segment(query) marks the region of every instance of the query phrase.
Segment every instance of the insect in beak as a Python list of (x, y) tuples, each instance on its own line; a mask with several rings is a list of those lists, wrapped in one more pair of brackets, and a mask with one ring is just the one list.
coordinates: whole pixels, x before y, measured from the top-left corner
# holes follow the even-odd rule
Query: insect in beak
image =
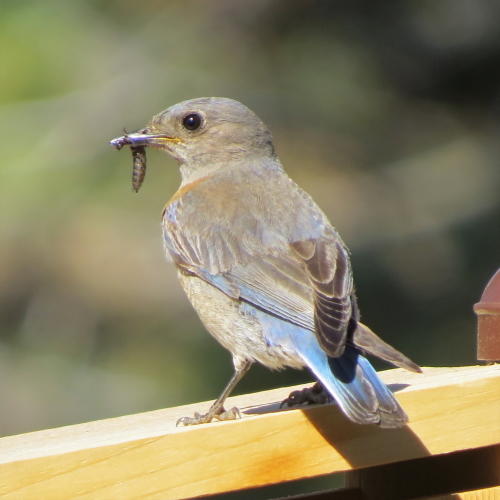
[(111, 140), (110, 144), (118, 150), (122, 149), (125, 146), (129, 146), (131, 150), (133, 159), (132, 182), (132, 186), (135, 192), (138, 192), (144, 180), (146, 172), (146, 156), (145, 147), (149, 145), (154, 146), (158, 146), (167, 142), (180, 142), (180, 139), (160, 134), (149, 134), (146, 129), (130, 134), (124, 129), (124, 135)]

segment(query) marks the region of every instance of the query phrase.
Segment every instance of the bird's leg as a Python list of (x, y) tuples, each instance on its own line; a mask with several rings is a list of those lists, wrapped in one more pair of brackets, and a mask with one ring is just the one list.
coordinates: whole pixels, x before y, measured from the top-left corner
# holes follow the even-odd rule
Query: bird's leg
[(178, 420), (176, 424), (177, 426), (182, 425), (194, 425), (211, 422), (214, 418), (218, 420), (233, 420), (241, 417), (238, 408), (234, 407), (226, 411), (223, 406), (226, 399), (239, 382), (247, 372), (251, 366), (252, 362), (248, 360), (241, 361), (235, 362), (235, 370), (230, 380), (220, 395), (210, 408), (206, 414), (195, 413), (194, 417), (183, 417)]
[(333, 401), (330, 395), (328, 392), (320, 382), (316, 382), (312, 387), (305, 388), (301, 390), (297, 390), (290, 393), (288, 397), (280, 404), (280, 408), (287, 407), (292, 407), (307, 404), (323, 404)]

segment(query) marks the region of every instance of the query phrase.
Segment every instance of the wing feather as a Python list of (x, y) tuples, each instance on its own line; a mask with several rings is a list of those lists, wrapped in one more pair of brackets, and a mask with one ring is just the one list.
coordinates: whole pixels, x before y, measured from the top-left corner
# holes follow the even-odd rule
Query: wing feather
[[(349, 323), (352, 313), (351, 297), (353, 288), (348, 252), (342, 241), (315, 203), (285, 176), (278, 172), (272, 172), (272, 179), (268, 176), (257, 176), (249, 170), (242, 179), (234, 176), (244, 174), (235, 171), (194, 184), (193, 189), (182, 188), (182, 196), (174, 196), (173, 201), (166, 207), (163, 222), (165, 246), (176, 264), (186, 271), (197, 275), (223, 291), (284, 320), (314, 332), (321, 346), (330, 356), (339, 357), (344, 351)], [(262, 200), (271, 200), (278, 197), (282, 200), (277, 204), (264, 204)]]
[(333, 236), (318, 239), (314, 241), (293, 243), (292, 247), (303, 260), (311, 284), (313, 288), (314, 306), (315, 332), (322, 347), (331, 357), (338, 357), (344, 352), (348, 330), (348, 326), (353, 310), (351, 300), (353, 285), (349, 256), (346, 248), (339, 237), (334, 232)]

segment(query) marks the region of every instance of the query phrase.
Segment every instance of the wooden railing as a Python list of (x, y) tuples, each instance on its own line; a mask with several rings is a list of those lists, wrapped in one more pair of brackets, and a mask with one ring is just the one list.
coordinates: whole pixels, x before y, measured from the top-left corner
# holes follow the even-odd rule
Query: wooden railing
[(213, 495), (222, 499), (225, 492), (253, 488), (264, 499), (266, 485), (329, 474), (346, 473), (346, 489), (313, 494), (299, 498), (371, 499), (412, 498), (464, 498), (485, 499), (500, 498), (500, 365), (451, 368), (424, 368), (424, 374), (412, 374), (399, 369), (382, 372), (382, 379), (396, 391), (397, 397), (409, 415), (411, 423), (402, 429), (388, 430), (351, 423), (332, 405), (280, 411), (279, 404), (293, 388), (284, 388), (230, 398), (226, 406), (238, 406), (242, 412), (241, 420), (188, 427), (175, 427), (178, 418), (206, 408), (211, 403), (202, 403), (7, 437), (0, 439), (0, 498), (18, 499), (169, 499)]

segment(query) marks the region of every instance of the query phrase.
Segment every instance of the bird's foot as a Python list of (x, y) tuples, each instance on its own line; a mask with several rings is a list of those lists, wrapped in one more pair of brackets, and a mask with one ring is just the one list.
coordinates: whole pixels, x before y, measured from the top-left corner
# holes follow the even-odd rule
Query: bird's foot
[(332, 398), (321, 383), (318, 382), (311, 387), (291, 392), (287, 398), (281, 402), (280, 406), (281, 408), (288, 407), (292, 407), (309, 404), (323, 404), (331, 402)]
[(214, 420), (214, 419), (222, 421), (229, 420), (235, 420), (241, 418), (240, 412), (238, 408), (234, 407), (227, 411), (222, 407), (214, 410), (210, 409), (206, 414), (201, 414), (196, 411), (193, 417), (183, 417), (177, 420), (176, 426), (187, 426), (208, 423)]

